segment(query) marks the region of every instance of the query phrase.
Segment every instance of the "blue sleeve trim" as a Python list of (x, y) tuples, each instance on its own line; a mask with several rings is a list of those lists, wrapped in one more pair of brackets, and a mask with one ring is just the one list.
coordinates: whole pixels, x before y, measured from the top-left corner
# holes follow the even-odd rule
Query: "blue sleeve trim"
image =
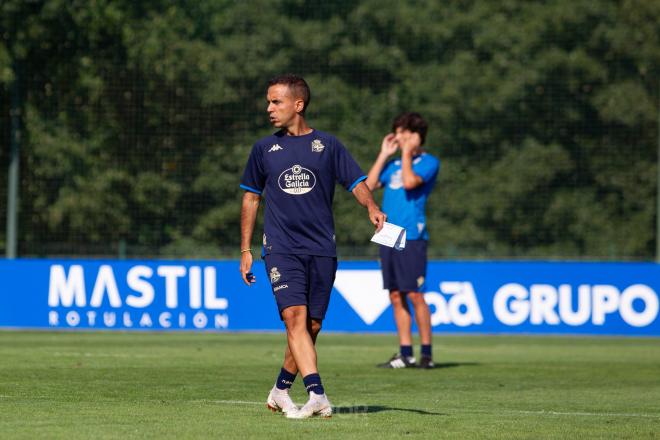
[(364, 175), (355, 180), (355, 181), (348, 189), (349, 192), (353, 192), (351, 191), (361, 182), (367, 179), (367, 177), (368, 176)]
[(263, 192), (261, 191), (243, 184), (240, 184), (240, 188), (260, 195)]

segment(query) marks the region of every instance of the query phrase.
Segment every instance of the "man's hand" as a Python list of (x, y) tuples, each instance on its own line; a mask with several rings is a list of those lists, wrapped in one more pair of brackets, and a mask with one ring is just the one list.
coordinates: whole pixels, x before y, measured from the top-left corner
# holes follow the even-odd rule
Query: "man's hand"
[(364, 182), (360, 182), (353, 190), (353, 194), (357, 201), (363, 206), (367, 208), (370, 221), (376, 226), (377, 232), (381, 230), (387, 217), (380, 209), (373, 199), (373, 196), (369, 188)]
[(396, 141), (399, 145), (403, 154), (411, 154), (417, 149), (421, 146), (421, 138), (418, 133), (407, 130), (404, 130), (396, 134)]
[(374, 190), (382, 186), (379, 181), (379, 177), (389, 157), (398, 151), (399, 146), (394, 133), (390, 133), (384, 137), (381, 145), (381, 149), (376, 160), (370, 169), (365, 183), (370, 190)]
[(393, 133), (389, 133), (391, 134), (386, 135), (383, 140), (381, 146), (381, 154), (385, 155), (389, 157), (397, 151), (399, 145), (396, 139), (396, 135)]
[(387, 219), (387, 215), (381, 211), (375, 203), (368, 205), (368, 211), (370, 220), (376, 227), (376, 232), (378, 232), (382, 229), (384, 224)]
[(256, 281), (256, 278), (250, 273), (253, 261), (253, 257), (252, 256), (251, 251), (246, 251), (241, 253), (240, 270), (244, 283), (249, 286)]
[(253, 260), (250, 249), (250, 245), (260, 200), (260, 195), (250, 191), (246, 191), (243, 196), (241, 212), (241, 260), (239, 269), (243, 280), (248, 286), (255, 281), (254, 277), (250, 272)]

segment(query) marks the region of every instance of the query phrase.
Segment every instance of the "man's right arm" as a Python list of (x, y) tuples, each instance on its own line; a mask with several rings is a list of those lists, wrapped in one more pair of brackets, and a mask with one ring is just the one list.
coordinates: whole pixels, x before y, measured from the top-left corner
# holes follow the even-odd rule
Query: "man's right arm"
[(246, 191), (243, 197), (241, 213), (241, 256), (240, 271), (244, 282), (249, 286), (251, 285), (250, 280), (248, 280), (247, 275), (251, 270), (253, 259), (250, 247), (257, 214), (260, 201), (260, 195), (250, 191)]
[(380, 180), (380, 175), (390, 155), (394, 154), (398, 148), (398, 146), (394, 138), (394, 134), (390, 133), (383, 140), (379, 154), (376, 160), (369, 171), (365, 183), (372, 192), (381, 187)]
[(379, 179), (381, 173), (385, 165), (387, 158), (384, 154), (380, 153), (372, 166), (369, 171), (365, 182), (369, 189), (372, 191), (381, 187)]

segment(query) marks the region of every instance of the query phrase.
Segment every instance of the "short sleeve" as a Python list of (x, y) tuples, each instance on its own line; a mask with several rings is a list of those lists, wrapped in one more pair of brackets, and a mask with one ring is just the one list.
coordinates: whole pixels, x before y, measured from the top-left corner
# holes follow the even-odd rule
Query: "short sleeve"
[(260, 194), (264, 188), (266, 177), (263, 162), (263, 150), (258, 145), (254, 145), (249, 157), (241, 180), (240, 187), (248, 191)]
[(335, 140), (335, 145), (333, 149), (336, 178), (341, 185), (349, 191), (352, 191), (358, 184), (366, 179), (366, 176), (360, 167), (347, 150), (338, 140)]
[(413, 164), (413, 172), (422, 178), (423, 182), (428, 182), (432, 180), (437, 174), (439, 170), (440, 161), (432, 156), (428, 155), (423, 155), (421, 159), (417, 164)]

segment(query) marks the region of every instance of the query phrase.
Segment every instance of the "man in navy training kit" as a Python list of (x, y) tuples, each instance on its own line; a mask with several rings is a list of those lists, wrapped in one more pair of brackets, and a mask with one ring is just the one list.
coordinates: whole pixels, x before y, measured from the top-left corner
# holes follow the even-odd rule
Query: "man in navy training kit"
[[(391, 132), (383, 140), (380, 153), (369, 171), (366, 183), (373, 190), (384, 186), (383, 209), (390, 222), (405, 228), (407, 240), (405, 247), (401, 252), (381, 245), (380, 252), (384, 288), (389, 290), (400, 344), (400, 351), (387, 362), (378, 366), (389, 368), (405, 368), (418, 366), (413, 355), (411, 327), (412, 323), (408, 300), (412, 303), (421, 341), (421, 357), (418, 367), (423, 368), (433, 368), (430, 311), (423, 295), (426, 273), (428, 236), (425, 209), (427, 199), (436, 182), (440, 163), (437, 158), (427, 153), (423, 148), (428, 126), (419, 113), (403, 113), (394, 119)], [(400, 149), (401, 157), (397, 159), (387, 160)]]
[[(327, 398), (318, 372), (315, 345), (328, 305), (337, 267), (334, 227), (332, 204), (336, 181), (353, 193), (359, 203), (367, 208), (370, 221), (380, 230), (386, 218), (374, 201), (371, 192), (364, 182), (366, 176), (342, 144), (334, 136), (309, 127), (304, 116), (310, 100), (310, 90), (303, 78), (295, 75), (282, 75), (269, 80), (267, 93), (268, 111), (271, 124), (281, 130), (256, 142), (251, 151), (240, 185), (246, 191), (243, 197), (241, 216), (241, 253), (240, 272), (245, 283), (249, 285), (257, 280), (250, 271), (253, 261), (250, 245), (261, 195), (265, 197), (263, 248), (266, 270), (281, 318), (285, 324), (288, 342), (281, 371), (267, 399), (267, 406), (274, 411), (281, 410), (289, 418), (306, 418), (315, 415), (330, 417), (333, 410)], [(309, 395), (309, 401), (300, 409), (296, 407), (289, 395), (289, 390), (299, 372)]]

